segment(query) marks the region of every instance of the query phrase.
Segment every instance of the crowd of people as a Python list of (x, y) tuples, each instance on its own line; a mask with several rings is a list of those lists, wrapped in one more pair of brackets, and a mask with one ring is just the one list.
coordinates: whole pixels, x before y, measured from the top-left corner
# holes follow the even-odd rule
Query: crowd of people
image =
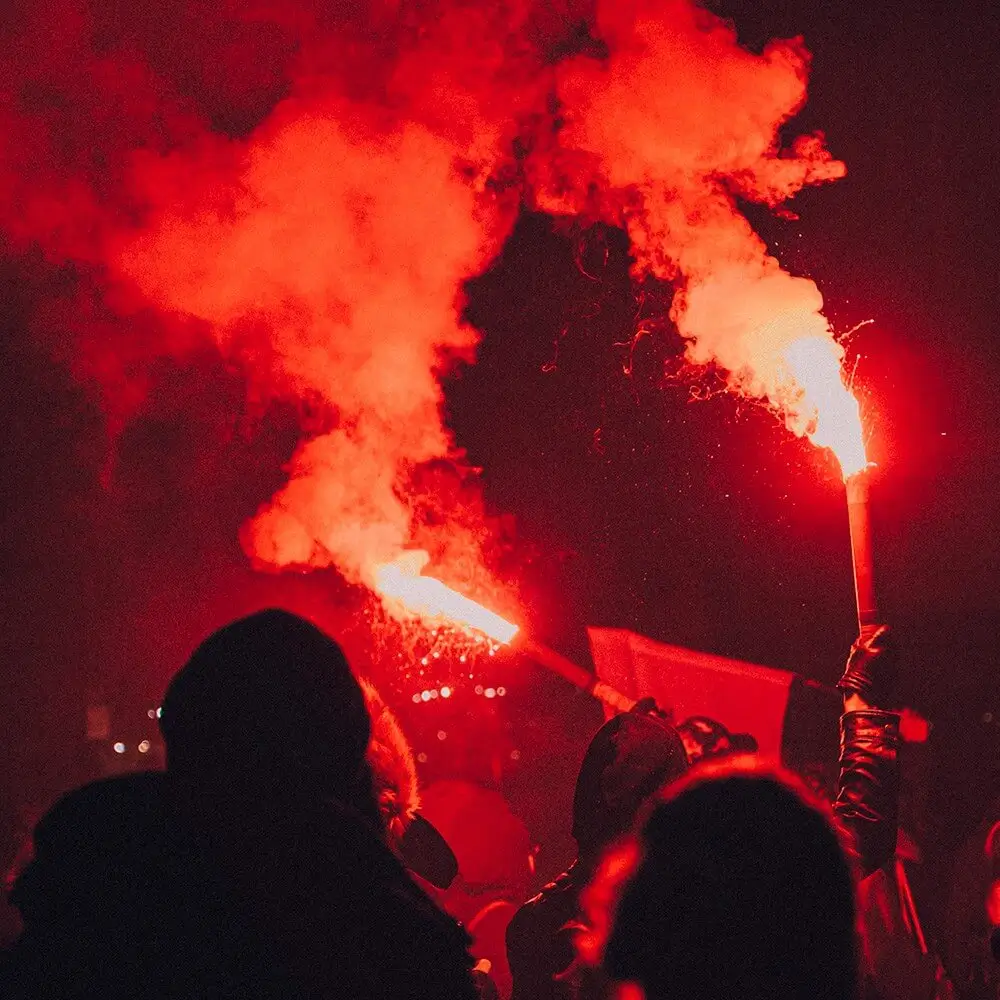
[(572, 820), (578, 855), (572, 867), (534, 898), (476, 904), (474, 888), (452, 848), (463, 821), (438, 811), (446, 836), (423, 816), (416, 767), (399, 723), (371, 685), (356, 678), (336, 641), (310, 623), (285, 611), (268, 610), (234, 622), (206, 639), (168, 686), (159, 719), (167, 752), (167, 768), (96, 781), (64, 796), (36, 825), (31, 853), (12, 886), (11, 899), (21, 914), (22, 932), (0, 959), (0, 995), (14, 1000), (148, 998), (358, 998), (573, 1000), (642, 996), (655, 1000), (853, 1000), (864, 995), (872, 975), (858, 931), (858, 890), (897, 850), (900, 720), (892, 710), (896, 659), (887, 629), (872, 630), (854, 643), (840, 685), (844, 698), (837, 794), (827, 805), (790, 772), (754, 756), (752, 738), (721, 734), (705, 719), (677, 727), (649, 700), (605, 723), (589, 744), (577, 781)]

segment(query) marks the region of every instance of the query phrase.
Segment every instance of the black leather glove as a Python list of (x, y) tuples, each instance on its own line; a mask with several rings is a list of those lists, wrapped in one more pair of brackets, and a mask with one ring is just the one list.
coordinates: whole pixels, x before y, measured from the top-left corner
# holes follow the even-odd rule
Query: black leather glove
[(895, 691), (895, 686), (898, 670), (898, 655), (889, 627), (885, 625), (864, 626), (859, 637), (852, 646), (845, 670), (837, 686), (846, 695), (855, 693), (873, 708), (887, 708), (891, 706)]

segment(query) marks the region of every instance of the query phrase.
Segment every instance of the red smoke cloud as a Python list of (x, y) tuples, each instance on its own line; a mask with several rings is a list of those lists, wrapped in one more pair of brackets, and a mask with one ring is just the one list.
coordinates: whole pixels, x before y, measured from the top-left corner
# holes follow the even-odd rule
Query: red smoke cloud
[[(457, 457), (442, 415), (441, 375), (456, 363), (473, 361), (478, 333), (461, 322), (462, 282), (481, 271), (509, 232), (520, 192), (553, 211), (594, 214), (628, 228), (640, 271), (675, 281), (674, 317), (695, 363), (713, 362), (728, 370), (733, 388), (769, 400), (799, 434), (814, 427), (815, 407), (789, 370), (788, 345), (806, 335), (819, 347), (807, 355), (837, 374), (842, 352), (831, 335), (814, 283), (785, 273), (738, 209), (737, 197), (776, 206), (808, 184), (837, 179), (844, 171), (814, 135), (781, 149), (777, 130), (805, 101), (808, 57), (800, 41), (774, 42), (759, 56), (740, 48), (731, 27), (685, 0), (587, 5), (518, 3), (222, 4), (168, 0), (154, 9), (94, 0), (89, 5), (25, 4), (14, 21), (9, 71), (0, 94), (0, 180), (11, 194), (0, 220), (15, 248), (37, 243), (54, 262), (74, 261), (83, 307), (73, 310), (78, 367), (99, 378), (123, 414), (135, 405), (145, 359), (209, 343), (243, 367), (254, 395), (290, 399), (321, 413), (321, 431), (304, 431), (285, 485), (243, 530), (244, 547), (255, 561), (271, 566), (336, 566), (351, 580), (370, 582), (371, 569), (414, 543), (454, 553), (454, 538), (475, 549), (476, 529), (414, 489), (413, 476), (429, 463)], [(609, 57), (571, 56), (574, 22), (587, 18)], [(515, 139), (530, 152), (515, 163)]]
[[(395, 558), (427, 529), (417, 524), (407, 480), (417, 466), (453, 456), (453, 441), (443, 422), (440, 375), (457, 361), (472, 362), (478, 334), (460, 321), (462, 282), (481, 271), (514, 222), (512, 210), (488, 188), (489, 177), (507, 157), (521, 105), (534, 104), (536, 55), (510, 49), (510, 27), (472, 5), (445, 11), (439, 21), (414, 35), (398, 24), (382, 24), (379, 42), (395, 49), (358, 99), (347, 99), (337, 66), (346, 49), (338, 37), (310, 48), (292, 92), (242, 145), (213, 141), (160, 158), (142, 156), (133, 161), (132, 182), (150, 213), (142, 233), (121, 242), (111, 262), (164, 311), (192, 315), (209, 323), (223, 351), (244, 359), (250, 378), (268, 391), (320, 403), (332, 413), (330, 430), (304, 441), (291, 462), (289, 482), (243, 530), (244, 547), (256, 561), (276, 566), (334, 564), (351, 580), (371, 583), (374, 567)], [(443, 549), (452, 526), (446, 516), (435, 549)]]
[(687, 356), (696, 365), (715, 363), (726, 371), (733, 390), (769, 401), (796, 433), (814, 432), (821, 399), (800, 384), (788, 348), (804, 338), (817, 342), (806, 353), (839, 386), (842, 352), (821, 312), (823, 300), (814, 282), (785, 272), (738, 208), (737, 197), (776, 207), (808, 185), (842, 178), (846, 168), (826, 151), (821, 134), (801, 137), (782, 149), (778, 130), (805, 102), (809, 56), (800, 40), (774, 41), (759, 56), (739, 46), (733, 26), (686, 0), (615, 2), (600, 3), (596, 30), (612, 51), (605, 64), (578, 57), (560, 68), (558, 90), (566, 121), (557, 142), (535, 166), (538, 204), (555, 211), (589, 211), (626, 227), (632, 239), (638, 274), (650, 273), (676, 283), (672, 317), (688, 343)]
[[(334, 563), (352, 579), (362, 579), (374, 564), (395, 558), (411, 539), (411, 510), (401, 489), (411, 467), (450, 455), (453, 444), (442, 422), (439, 374), (457, 359), (472, 360), (477, 333), (457, 320), (461, 281), (479, 271), (495, 247), (493, 213), (479, 205), (475, 190), (454, 170), (455, 147), (419, 124), (405, 123), (387, 128), (365, 121), (356, 109), (326, 101), (312, 105), (295, 100), (284, 103), (221, 170), (183, 153), (156, 166), (157, 188), (167, 195), (141, 236), (125, 245), (116, 259), (122, 271), (164, 310), (192, 314), (210, 323), (223, 351), (248, 359), (248, 375), (272, 391), (325, 404), (336, 416), (331, 430), (305, 441), (291, 462), (290, 481), (246, 529), (244, 543), (253, 557), (274, 565)], [(180, 208), (175, 192), (188, 176), (215, 177), (196, 204)]]
[[(155, 16), (128, 8), (111, 17), (108, 4), (96, 4), (65, 21), (53, 7), (26, 13), (21, 28), (21, 66), (3, 104), (11, 128), (2, 163), (22, 208), (3, 220), (8, 233), (21, 242), (39, 241), (50, 258), (80, 263), (121, 315), (155, 307), (159, 340), (145, 345), (149, 356), (189, 349), (193, 327), (244, 367), (254, 396), (288, 398), (321, 412), (325, 431), (305, 437), (290, 464), (288, 483), (242, 532), (245, 550), (257, 562), (277, 566), (334, 564), (353, 581), (367, 581), (375, 564), (394, 558), (415, 539), (437, 551), (448, 550), (448, 516), (428, 517), (428, 497), (407, 482), (419, 466), (455, 455), (443, 418), (440, 376), (458, 361), (472, 362), (479, 334), (460, 321), (462, 281), (480, 272), (513, 224), (513, 207), (487, 182), (510, 150), (520, 106), (536, 104), (538, 53), (513, 41), (526, 15), (513, 9), (486, 13), (478, 4), (412, 9), (386, 4), (348, 8), (182, 5)], [(100, 326), (92, 315), (79, 332), (77, 368), (127, 381), (111, 359), (135, 353), (135, 344)], [(467, 544), (478, 539), (467, 508), (453, 512), (454, 531)], [(45, 96), (38, 111), (24, 95), (33, 90)], [(253, 122), (246, 139), (231, 136)]]

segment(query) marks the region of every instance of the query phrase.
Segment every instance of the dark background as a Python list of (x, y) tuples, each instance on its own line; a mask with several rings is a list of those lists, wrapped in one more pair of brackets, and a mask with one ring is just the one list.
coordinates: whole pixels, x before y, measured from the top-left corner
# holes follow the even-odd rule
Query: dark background
[[(763, 3), (713, 4), (736, 23), (747, 45), (801, 33), (814, 56), (809, 102), (793, 129), (822, 128), (849, 177), (797, 199), (798, 221), (751, 216), (787, 268), (817, 280), (838, 331), (871, 319), (850, 341), (879, 472), (873, 504), (882, 607), (906, 646), (905, 697), (935, 723), (927, 844), (932, 853), (949, 850), (978, 819), (988, 790), (1000, 786), (1000, 719), (994, 637), (997, 624), (997, 438), (998, 164), (998, 14), (992, 4)], [(678, 349), (664, 316), (670, 292), (629, 280), (627, 242), (616, 230), (558, 231), (548, 218), (525, 214), (492, 269), (469, 285), (468, 317), (485, 333), (478, 363), (448, 380), (448, 421), (473, 464), (482, 466), (489, 507), (517, 518), (516, 572), (533, 634), (586, 663), (585, 624), (619, 625), (671, 642), (835, 680), (855, 628), (844, 491), (830, 459), (787, 434), (768, 413), (727, 396), (692, 403), (686, 382), (659, 375)], [(238, 526), (274, 488), (297, 435), (294, 416), (276, 409), (254, 435), (242, 433), (243, 381), (213, 356), (161, 363), (146, 402), (111, 454), (99, 399), (76, 381), (33, 320), (63, 277), (31, 253), (10, 256), (0, 270), (3, 373), (0, 413), (5, 447), (0, 533), (3, 656), (0, 743), (4, 843), (13, 848), (26, 806), (38, 806), (101, 767), (83, 740), (86, 704), (112, 705), (115, 735), (134, 741), (153, 732), (146, 713), (193, 645), (217, 623), (274, 602), (311, 614), (343, 637), (360, 665), (381, 680), (390, 679), (394, 654), (372, 638), (363, 598), (329, 574), (271, 576), (251, 572), (237, 542)], [(584, 698), (529, 664), (497, 660), (482, 675), (509, 688), (507, 700), (456, 699), (449, 711), (471, 713), (485, 761), (458, 765), (482, 777), (502, 761), (501, 784), (545, 847), (543, 870), (566, 860), (570, 782), (600, 712)], [(450, 770), (434, 731), (451, 723), (443, 705), (412, 707), (406, 690), (395, 693), (433, 776)]]

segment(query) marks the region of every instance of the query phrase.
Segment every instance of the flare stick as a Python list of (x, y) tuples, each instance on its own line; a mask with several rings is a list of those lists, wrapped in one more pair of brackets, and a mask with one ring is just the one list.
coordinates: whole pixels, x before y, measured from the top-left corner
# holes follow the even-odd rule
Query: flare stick
[(869, 472), (864, 470), (847, 478), (846, 483), (848, 508), (859, 630), (863, 633), (865, 629), (878, 624), (879, 616), (875, 591), (869, 501)]
[(636, 703), (635, 699), (631, 699), (609, 685), (604, 683), (595, 675), (548, 647), (528, 638), (515, 640), (513, 648), (530, 659), (567, 680), (579, 689), (587, 691), (591, 695), (621, 712), (628, 712)]

